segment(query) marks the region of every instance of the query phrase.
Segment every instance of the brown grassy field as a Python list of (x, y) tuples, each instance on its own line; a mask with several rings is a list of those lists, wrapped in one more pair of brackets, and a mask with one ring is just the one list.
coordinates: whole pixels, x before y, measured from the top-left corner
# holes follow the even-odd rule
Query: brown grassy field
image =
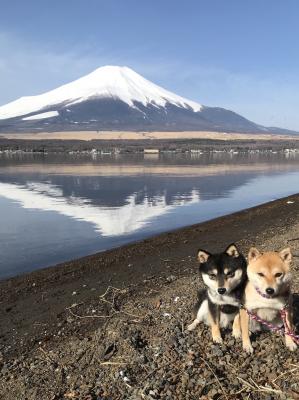
[(75, 131), (71, 132), (50, 132), (28, 133), (4, 133), (0, 135), (0, 138), (15, 139), (40, 140), (56, 139), (65, 140), (83, 140), (87, 141), (94, 140), (153, 140), (162, 139), (166, 140), (195, 139), (203, 139), (224, 140), (228, 141), (237, 140), (256, 140), (265, 141), (274, 140), (278, 141), (283, 140), (299, 140), (299, 136), (292, 136), (268, 134), (254, 134), (232, 133), (201, 131), (166, 132), (138, 132), (116, 131)]

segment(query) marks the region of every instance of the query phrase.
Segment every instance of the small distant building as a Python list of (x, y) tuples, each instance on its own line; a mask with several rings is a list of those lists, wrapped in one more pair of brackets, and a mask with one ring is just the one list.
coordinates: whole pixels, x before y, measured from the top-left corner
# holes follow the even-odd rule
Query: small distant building
[(196, 154), (202, 154), (203, 152), (199, 149), (191, 149), (190, 151), (193, 155), (193, 153)]
[(157, 154), (159, 153), (159, 149), (144, 149), (144, 153), (147, 154)]

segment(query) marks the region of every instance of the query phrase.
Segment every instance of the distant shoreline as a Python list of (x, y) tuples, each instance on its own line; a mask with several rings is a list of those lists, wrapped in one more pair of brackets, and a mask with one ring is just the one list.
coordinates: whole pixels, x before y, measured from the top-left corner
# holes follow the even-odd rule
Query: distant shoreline
[(58, 132), (54, 133), (8, 134), (0, 133), (0, 152), (53, 153), (112, 154), (131, 153), (135, 154), (140, 153), (155, 154), (160, 153), (183, 153), (185, 152), (196, 153), (216, 151), (224, 151), (228, 152), (239, 151), (282, 151), (299, 150), (299, 136), (267, 135), (209, 132)]

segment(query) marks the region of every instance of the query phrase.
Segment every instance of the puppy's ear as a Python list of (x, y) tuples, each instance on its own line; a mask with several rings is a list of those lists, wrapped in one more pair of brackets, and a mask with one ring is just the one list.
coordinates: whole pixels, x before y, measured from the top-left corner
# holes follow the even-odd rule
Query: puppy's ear
[(292, 256), (291, 249), (288, 247), (279, 252), (279, 254), (284, 263), (288, 266), (290, 266), (293, 257)]
[(261, 254), (257, 248), (253, 247), (251, 248), (250, 249), (248, 255), (248, 261), (250, 262), (260, 257), (261, 255)]
[(240, 254), (235, 244), (233, 243), (231, 244), (226, 248), (225, 253), (235, 258), (239, 257)]
[(208, 262), (207, 261), (211, 255), (211, 254), (204, 250), (200, 249), (199, 249), (197, 254), (197, 258), (199, 262), (199, 263), (203, 264), (202, 263)]

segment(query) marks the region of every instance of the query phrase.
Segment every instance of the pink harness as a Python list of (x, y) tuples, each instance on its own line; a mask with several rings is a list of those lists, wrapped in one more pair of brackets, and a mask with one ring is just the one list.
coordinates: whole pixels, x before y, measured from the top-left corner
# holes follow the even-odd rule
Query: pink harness
[[(297, 335), (292, 331), (288, 325), (287, 320), (287, 314), (286, 310), (289, 304), (285, 304), (283, 308), (280, 311), (280, 315), (284, 325), (279, 327), (261, 318), (255, 313), (249, 310), (244, 307), (244, 308), (251, 319), (256, 321), (266, 326), (272, 331), (279, 333), (282, 335), (287, 335), (291, 337), (292, 337), (293, 341), (299, 344), (299, 335)], [(263, 293), (257, 288), (255, 288), (258, 293), (263, 297), (268, 299), (272, 297)]]

